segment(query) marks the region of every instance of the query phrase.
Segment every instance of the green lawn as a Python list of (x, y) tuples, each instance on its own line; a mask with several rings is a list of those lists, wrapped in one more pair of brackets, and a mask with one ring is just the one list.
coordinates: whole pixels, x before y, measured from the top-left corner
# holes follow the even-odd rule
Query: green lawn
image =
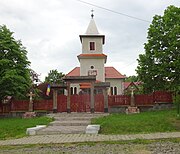
[(101, 125), (101, 129), (100, 133), (105, 134), (128, 134), (145, 133), (164, 132), (180, 131), (180, 120), (177, 120), (176, 115), (176, 111), (174, 110), (168, 110), (164, 111), (145, 112), (138, 114), (125, 115), (127, 114), (112, 114), (106, 117), (105, 117), (94, 119), (92, 121), (93, 124), (99, 124)]
[(17, 138), (21, 137), (26, 136), (26, 128), (33, 127), (37, 125), (45, 125), (52, 121), (52, 119), (45, 117), (37, 117), (35, 118), (24, 119), (20, 118), (10, 118), (0, 119), (0, 139), (2, 139)]

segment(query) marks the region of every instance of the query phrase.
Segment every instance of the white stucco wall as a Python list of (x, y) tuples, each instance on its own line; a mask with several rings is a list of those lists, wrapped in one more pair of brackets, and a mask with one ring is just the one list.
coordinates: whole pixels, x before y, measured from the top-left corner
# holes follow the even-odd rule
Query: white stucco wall
[[(75, 86), (77, 89), (77, 93), (78, 95), (80, 91), (80, 87), (79, 83), (72, 83), (71, 82), (70, 87), (73, 87), (73, 93), (74, 91)], [(64, 93), (64, 95), (68, 96), (67, 95), (67, 90), (65, 88)]]
[[(103, 49), (102, 47), (103, 41), (104, 40), (100, 37), (93, 37), (95, 38), (91, 37), (86, 37), (82, 38), (82, 52), (83, 54), (88, 53), (102, 53)], [(90, 42), (95, 42), (95, 50), (94, 51), (90, 51), (90, 46), (89, 48)]]
[[(91, 70), (97, 70), (97, 73), (96, 80), (100, 81), (105, 82), (105, 69), (104, 67), (105, 59), (80, 59), (80, 76), (86, 76), (88, 75), (88, 71)], [(91, 66), (94, 66), (94, 69), (91, 69)]]
[(124, 86), (123, 85), (124, 79), (106, 79), (106, 82), (110, 82), (110, 87), (117, 87), (117, 94), (120, 95), (124, 93)]

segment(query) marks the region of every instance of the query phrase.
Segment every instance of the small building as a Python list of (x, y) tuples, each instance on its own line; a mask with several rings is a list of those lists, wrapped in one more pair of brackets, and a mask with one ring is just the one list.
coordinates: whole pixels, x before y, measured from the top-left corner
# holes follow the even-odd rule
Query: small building
[[(108, 82), (110, 83), (110, 87), (108, 91), (109, 96), (110, 95), (118, 95), (123, 94), (124, 90), (123, 81), (124, 83), (125, 76), (123, 75), (119, 72), (113, 67), (106, 67), (104, 66), (107, 60), (107, 56), (103, 52), (103, 46), (105, 43), (105, 35), (103, 35), (99, 33), (93, 17), (94, 16), (92, 13), (91, 17), (92, 17), (89, 24), (85, 34), (81, 35), (79, 35), (82, 46), (82, 50), (80, 54), (77, 57), (80, 63), (80, 67), (76, 67), (67, 74), (66, 77), (75, 76), (96, 76), (96, 82)], [(89, 87), (88, 83), (71, 83), (71, 94), (78, 94), (82, 92), (88, 92)], [(96, 93), (102, 93), (101, 89), (96, 90), (95, 88)]]
[(134, 91), (138, 91), (139, 90), (139, 86), (143, 83), (139, 82), (124, 82), (124, 93), (126, 94), (131, 92), (133, 88)]

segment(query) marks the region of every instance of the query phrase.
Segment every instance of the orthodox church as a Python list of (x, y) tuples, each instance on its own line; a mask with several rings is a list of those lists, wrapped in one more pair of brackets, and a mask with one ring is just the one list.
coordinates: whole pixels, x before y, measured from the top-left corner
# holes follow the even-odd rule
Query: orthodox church
[[(123, 75), (119, 72), (113, 67), (105, 67), (105, 64), (107, 60), (107, 56), (103, 52), (103, 46), (105, 43), (105, 35), (103, 35), (99, 33), (93, 17), (95, 16), (92, 13), (90, 22), (86, 31), (84, 35), (79, 35), (82, 46), (82, 52), (77, 57), (80, 63), (80, 67), (76, 67), (67, 74), (66, 76), (96, 76), (96, 82), (108, 82), (110, 83), (110, 87), (108, 93), (110, 95), (118, 95), (123, 94), (124, 90), (124, 82), (125, 76)], [(83, 84), (71, 83), (71, 94), (78, 94), (83, 91), (86, 92), (88, 91), (89, 85), (85, 83)], [(97, 89), (96, 93), (101, 93), (101, 91)]]

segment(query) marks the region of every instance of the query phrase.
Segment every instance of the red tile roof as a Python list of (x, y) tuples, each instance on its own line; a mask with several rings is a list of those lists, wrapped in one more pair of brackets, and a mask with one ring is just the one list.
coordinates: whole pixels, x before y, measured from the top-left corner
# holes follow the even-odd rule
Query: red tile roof
[(124, 82), (124, 88), (127, 89), (131, 86), (135, 85), (137, 87), (142, 83), (140, 82)]
[[(113, 67), (105, 67), (105, 78), (111, 79), (112, 78), (124, 78), (126, 77), (119, 72)], [(65, 76), (80, 76), (80, 67), (76, 67), (71, 71)]]
[(105, 78), (125, 78), (125, 76), (123, 75), (113, 67), (105, 67)]
[(124, 89), (126, 89), (134, 82), (124, 82)]
[(65, 76), (80, 76), (80, 67), (76, 67), (71, 71)]
[(79, 57), (107, 57), (107, 55), (103, 54), (80, 54)]

